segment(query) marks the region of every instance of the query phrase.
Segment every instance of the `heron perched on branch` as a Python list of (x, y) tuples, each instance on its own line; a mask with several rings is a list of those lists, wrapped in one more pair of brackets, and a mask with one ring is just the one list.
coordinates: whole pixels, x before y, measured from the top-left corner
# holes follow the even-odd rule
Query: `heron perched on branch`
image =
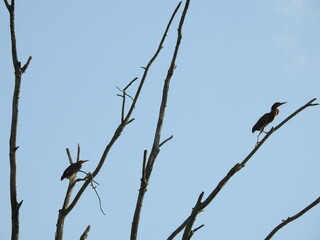
[(81, 168), (83, 163), (89, 161), (87, 160), (80, 160), (75, 163), (73, 163), (68, 167), (66, 168), (61, 177), (61, 181), (65, 178), (71, 179), (69, 178), (72, 178)]
[(256, 131), (260, 131), (260, 132), (257, 137), (257, 143), (259, 143), (258, 139), (260, 135), (262, 132), (266, 133), (268, 133), (264, 131), (264, 129), (268, 124), (272, 122), (279, 113), (279, 111), (278, 107), (286, 103), (287, 102), (277, 102), (272, 105), (271, 110), (269, 113), (265, 113), (257, 122), (253, 127), (252, 129), (252, 133), (254, 133)]

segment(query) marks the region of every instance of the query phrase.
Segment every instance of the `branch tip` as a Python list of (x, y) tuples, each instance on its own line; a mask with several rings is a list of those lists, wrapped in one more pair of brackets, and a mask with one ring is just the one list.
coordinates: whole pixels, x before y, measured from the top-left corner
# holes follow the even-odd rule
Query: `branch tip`
[(135, 120), (135, 118), (133, 118), (129, 120), (126, 124), (127, 125), (131, 123), (131, 122)]
[(22, 207), (23, 201), (22, 199), (18, 204), (17, 207), (18, 205), (18, 209), (20, 209), (21, 205)]
[(88, 225), (83, 233), (80, 238), (80, 240), (85, 240), (87, 238), (88, 234), (88, 233), (90, 230), (90, 225)]
[(206, 225), (203, 224), (198, 227), (192, 230), (193, 233), (197, 231)]
[(159, 148), (174, 137), (173, 136), (172, 134), (170, 137), (166, 139), (162, 142), (159, 144)]
[(32, 59), (32, 55), (31, 57), (30, 55), (25, 65), (21, 68), (21, 72), (24, 73), (28, 67)]
[(130, 83), (122, 90), (124, 91), (128, 89), (132, 84), (133, 83), (139, 78), (137, 77), (134, 78), (134, 79), (130, 81)]

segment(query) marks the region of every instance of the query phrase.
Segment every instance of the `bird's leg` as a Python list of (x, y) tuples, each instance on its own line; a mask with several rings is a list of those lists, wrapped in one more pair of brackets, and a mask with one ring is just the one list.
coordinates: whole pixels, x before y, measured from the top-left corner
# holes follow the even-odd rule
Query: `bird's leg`
[(260, 131), (258, 135), (257, 134), (257, 138), (256, 147), (259, 143), (259, 137), (262, 132), (263, 132), (265, 131)]

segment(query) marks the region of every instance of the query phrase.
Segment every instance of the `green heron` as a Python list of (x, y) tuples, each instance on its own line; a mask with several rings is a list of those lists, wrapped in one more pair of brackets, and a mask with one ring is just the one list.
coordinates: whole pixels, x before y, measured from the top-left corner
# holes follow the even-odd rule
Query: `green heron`
[(83, 163), (89, 161), (87, 160), (80, 160), (75, 163), (73, 163), (68, 167), (67, 167), (63, 173), (63, 175), (61, 177), (61, 182), (64, 178), (68, 178), (69, 179), (73, 177), (81, 168)]
[(287, 102), (277, 102), (272, 105), (271, 110), (269, 113), (265, 113), (257, 122), (253, 127), (252, 129), (252, 133), (254, 133), (256, 131), (260, 131), (260, 132), (257, 137), (257, 143), (259, 142), (258, 139), (260, 135), (262, 132), (266, 133), (268, 133), (264, 131), (264, 129), (268, 124), (272, 122), (279, 113), (279, 111), (278, 107), (286, 103)]

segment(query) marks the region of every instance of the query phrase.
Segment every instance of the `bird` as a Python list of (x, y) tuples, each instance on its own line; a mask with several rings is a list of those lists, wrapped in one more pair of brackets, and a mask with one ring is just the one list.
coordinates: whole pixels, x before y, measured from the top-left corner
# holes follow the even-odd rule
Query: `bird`
[(260, 135), (262, 132), (266, 133), (268, 133), (264, 131), (264, 129), (268, 124), (272, 122), (279, 113), (279, 111), (278, 107), (282, 105), (288, 103), (286, 102), (277, 102), (272, 105), (271, 110), (269, 113), (265, 113), (256, 123), (253, 127), (252, 129), (252, 133), (254, 133), (256, 131), (260, 131), (260, 132), (257, 137), (257, 144), (259, 143), (258, 139)]
[(66, 178), (69, 179), (71, 179), (81, 168), (83, 163), (87, 162), (89, 160), (80, 160), (75, 163), (72, 163), (70, 166), (66, 168), (61, 177), (61, 181)]

